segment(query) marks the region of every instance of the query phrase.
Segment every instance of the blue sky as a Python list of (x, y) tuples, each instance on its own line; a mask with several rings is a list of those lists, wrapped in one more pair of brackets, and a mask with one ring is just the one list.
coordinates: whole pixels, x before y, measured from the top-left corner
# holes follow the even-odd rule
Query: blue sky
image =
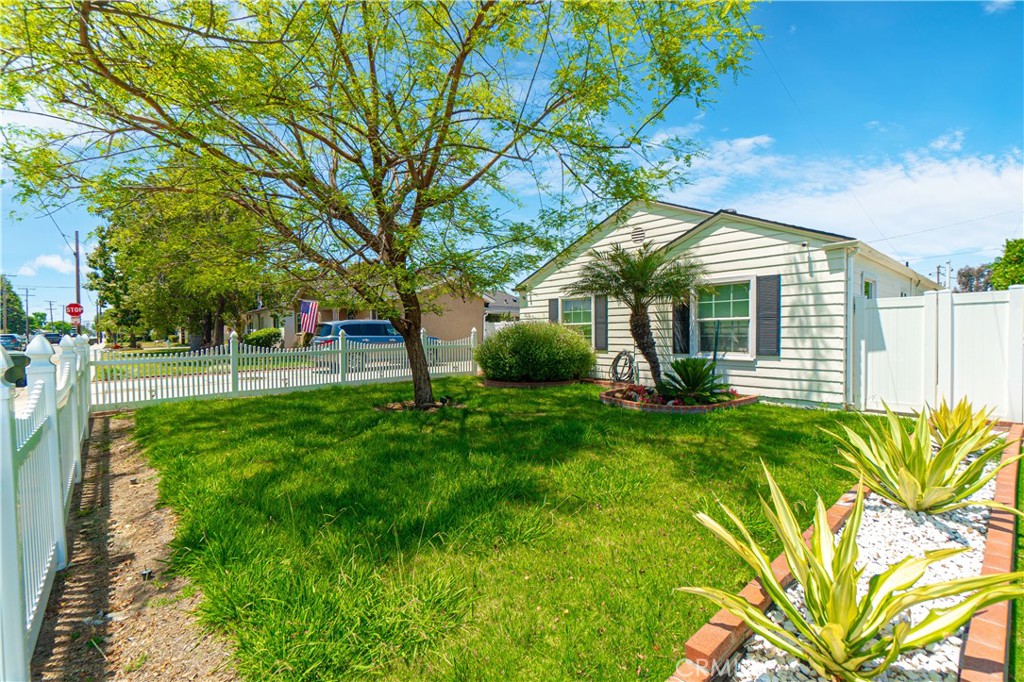
[[(863, 240), (924, 273), (934, 274), (936, 265), (952, 260), (953, 268), (992, 260), (1005, 239), (1024, 236), (1024, 4), (1017, 2), (779, 2), (757, 6), (750, 20), (764, 29), (763, 52), (757, 46), (747, 74), (722, 86), (716, 103), (701, 113), (685, 102), (675, 107), (660, 132), (683, 132), (707, 152), (688, 172), (690, 184), (662, 198), (710, 210), (728, 207), (770, 219), (843, 233)], [(49, 299), (61, 306), (74, 298), (74, 262), (57, 226), (70, 238), (76, 228), (85, 237), (97, 224), (81, 207), (64, 210), (51, 219), (13, 205), (7, 188), (3, 193), (0, 268), (20, 287), (30, 287), (30, 310), (47, 310)], [(90, 294), (82, 290), (87, 321), (96, 309)], [(13, 208), (22, 218), (13, 222), (8, 215)]]

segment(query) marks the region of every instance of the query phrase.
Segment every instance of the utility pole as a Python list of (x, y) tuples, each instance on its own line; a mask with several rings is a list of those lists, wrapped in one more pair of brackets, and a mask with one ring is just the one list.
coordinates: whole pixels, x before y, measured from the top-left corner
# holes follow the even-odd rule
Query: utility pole
[[(80, 265), (80, 256), (79, 235), (79, 231), (75, 229), (75, 266), (76, 288), (76, 297), (75, 302), (81, 305)], [(81, 323), (79, 322), (76, 326), (76, 334), (81, 335)], [(79, 321), (81, 318), (79, 315)]]
[(48, 301), (50, 314), (49, 315), (49, 321), (51, 324), (54, 322), (53, 311), (53, 307), (54, 301), (50, 300)]
[(7, 332), (7, 287), (10, 285), (4, 276), (0, 275), (0, 309), (2, 309), (2, 321), (0, 321), (0, 327), (2, 327), (3, 332)]
[(29, 301), (29, 288), (25, 287), (25, 318), (26, 340), (26, 344), (28, 341), (28, 337), (30, 334), (30, 326)]
[(947, 259), (946, 264), (946, 285), (947, 289), (951, 289), (951, 261)]

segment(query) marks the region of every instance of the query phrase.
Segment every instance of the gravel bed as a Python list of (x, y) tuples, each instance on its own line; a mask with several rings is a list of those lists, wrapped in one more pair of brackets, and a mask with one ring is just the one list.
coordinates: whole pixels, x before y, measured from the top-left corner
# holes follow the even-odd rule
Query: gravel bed
[[(988, 507), (975, 506), (936, 515), (908, 511), (872, 494), (864, 501), (864, 513), (858, 539), (859, 554), (858, 567), (866, 569), (859, 590), (861, 596), (866, 592), (869, 578), (908, 555), (921, 556), (928, 550), (952, 548), (970, 548), (966, 551), (930, 566), (918, 584), (929, 584), (960, 577), (976, 576), (981, 573), (989, 514)], [(807, 665), (754, 634), (730, 663), (733, 682), (817, 682), (823, 679)], [(956, 682), (966, 626), (952, 636), (923, 649), (908, 651), (897, 658), (889, 668), (875, 679), (881, 682)], [(919, 622), (931, 609), (956, 603), (960, 597), (934, 600), (914, 607), (909, 611), (910, 622)], [(791, 632), (797, 630), (774, 605), (766, 614)], [(792, 600), (802, 608), (803, 587), (795, 583), (786, 590)], [(971, 499), (993, 499), (995, 487), (994, 479)]]

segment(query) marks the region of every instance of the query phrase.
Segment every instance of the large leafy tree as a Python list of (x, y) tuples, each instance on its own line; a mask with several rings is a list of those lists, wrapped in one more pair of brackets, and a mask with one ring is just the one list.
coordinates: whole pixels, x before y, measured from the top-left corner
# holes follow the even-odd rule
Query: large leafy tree
[(25, 332), (25, 313), (23, 302), (6, 276), (0, 274), (0, 303), (5, 309), (0, 312), (0, 327), (4, 332), (21, 333)]
[(688, 300), (704, 283), (704, 268), (699, 262), (685, 257), (669, 258), (664, 250), (655, 248), (651, 242), (645, 242), (634, 250), (616, 244), (606, 251), (591, 250), (589, 261), (583, 266), (577, 279), (567, 290), (569, 296), (605, 296), (623, 303), (630, 311), (629, 324), (631, 334), (637, 347), (647, 361), (655, 384), (661, 380), (661, 370), (654, 336), (651, 327), (649, 311), (650, 306), (660, 300)]
[[(363, 2), (107, 2), (81, 0), (71, 3), (11, 2), (0, 16), (5, 65), (0, 107), (34, 109), (79, 125), (78, 132), (23, 130), (5, 149), (25, 198), (97, 183), (148, 187), (155, 168), (167, 175), (180, 167), (218, 180), (209, 191), (257, 216), (308, 263), (395, 325), (406, 341), (417, 405), (432, 402), (430, 378), (419, 334), (423, 312), (440, 294), (475, 292), (503, 284), (561, 243), (562, 231), (627, 200), (649, 198), (677, 179), (688, 148), (679, 140), (649, 145), (654, 125), (681, 97), (703, 105), (722, 76), (738, 74), (748, 55), (752, 34), (745, 21), (746, 2)], [(550, 196), (536, 220), (516, 220), (519, 193), (539, 188)]]
[(992, 290), (992, 264), (983, 264), (978, 266), (965, 266), (958, 269), (957, 274), (957, 287), (958, 291), (967, 292), (980, 292)]
[(995, 260), (991, 267), (992, 271), (991, 280), (992, 287), (997, 290), (1004, 290), (1015, 284), (1024, 284), (1024, 239), (1008, 239), (1005, 243), (1002, 255)]
[(224, 325), (241, 328), (243, 312), (257, 307), (258, 300), (271, 307), (289, 290), (288, 276), (273, 267), (274, 260), (262, 256), (272, 235), (265, 235), (251, 214), (232, 204), (214, 204), (202, 193), (180, 192), (142, 194), (126, 191), (91, 197), (107, 224), (97, 230), (98, 246), (90, 255), (89, 286), (98, 292), (101, 302), (112, 307), (108, 324), (120, 325), (130, 334), (140, 327), (165, 331), (181, 328), (188, 330), (194, 340), (216, 345), (222, 344)]

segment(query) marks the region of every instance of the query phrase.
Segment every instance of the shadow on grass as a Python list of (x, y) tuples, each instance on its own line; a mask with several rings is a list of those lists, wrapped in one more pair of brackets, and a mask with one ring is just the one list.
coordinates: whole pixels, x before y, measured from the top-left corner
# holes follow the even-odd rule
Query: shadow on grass
[[(756, 406), (702, 415), (637, 414), (598, 403), (599, 386), (579, 385), (537, 390), (483, 389), (473, 377), (436, 381), (435, 390), (466, 406), (432, 413), (374, 411), (372, 406), (407, 398), (408, 385), (363, 386), (253, 399), (168, 404), (137, 412), (136, 438), (161, 473), (161, 498), (180, 514), (175, 564), (204, 590), (204, 619), (231, 631), (238, 643), (239, 670), (253, 678), (306, 678), (295, 671), (312, 670), (333, 677), (382, 676), (393, 666), (431, 666), (423, 679), (456, 679), (468, 665), (470, 678), (490, 679), (478, 659), (524, 660), (560, 680), (585, 667), (607, 680), (625, 665), (634, 670), (637, 652), (669, 671), (682, 643), (706, 615), (705, 604), (678, 613), (673, 587), (698, 581), (733, 590), (749, 577), (693, 520), (690, 512), (708, 510), (719, 497), (745, 517), (757, 537), (768, 540), (757, 497), (763, 490), (762, 459), (807, 519), (816, 490), (831, 503), (851, 482), (832, 466), (834, 449), (819, 428), (856, 421), (841, 413)], [(550, 608), (575, 615), (551, 617), (572, 629), (553, 639), (538, 636), (552, 626), (533, 622)], [(544, 586), (526, 581), (534, 574), (548, 575)], [(501, 641), (534, 641), (524, 649)], [(449, 639), (455, 649), (437, 654)]]

